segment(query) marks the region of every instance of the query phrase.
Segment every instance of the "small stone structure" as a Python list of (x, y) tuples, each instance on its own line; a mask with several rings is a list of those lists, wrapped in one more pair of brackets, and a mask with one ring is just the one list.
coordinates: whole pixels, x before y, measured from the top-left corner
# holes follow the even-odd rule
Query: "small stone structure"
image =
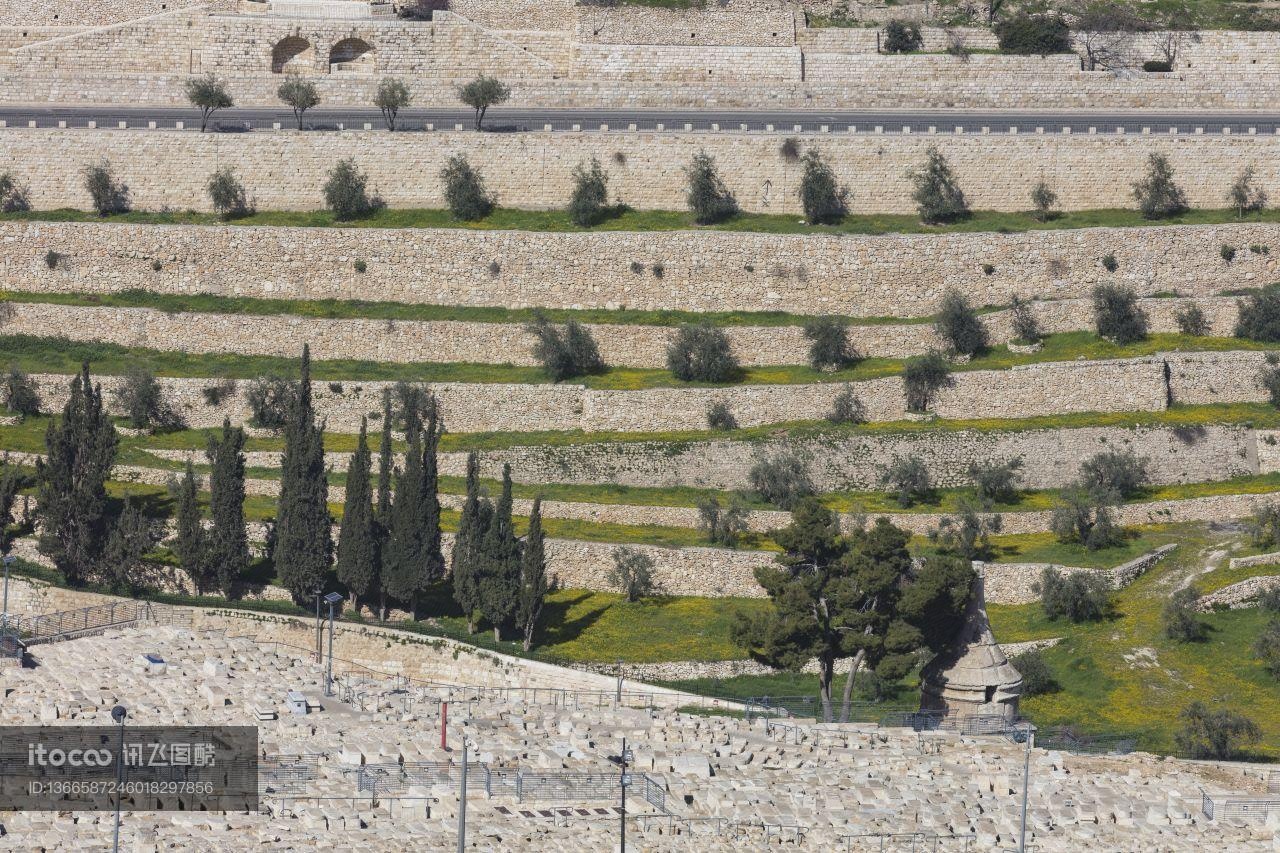
[(938, 656), (922, 672), (922, 711), (943, 711), (949, 717), (1000, 716), (1010, 723), (1017, 718), (1018, 701), (1022, 691), (1022, 676), (1010, 663), (992, 634), (985, 607), (983, 564), (974, 563), (978, 573), (974, 583), (974, 591), (965, 614), (965, 623), (958, 641), (953, 649)]

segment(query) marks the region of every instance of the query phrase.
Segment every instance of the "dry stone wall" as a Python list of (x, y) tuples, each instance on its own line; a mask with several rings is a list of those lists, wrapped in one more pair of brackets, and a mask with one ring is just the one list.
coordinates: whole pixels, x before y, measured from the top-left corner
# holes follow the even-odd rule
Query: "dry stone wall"
[[(1014, 296), (1066, 299), (1087, 297), (1098, 282), (1118, 282), (1145, 294), (1175, 291), (1193, 297), (1268, 283), (1277, 278), (1274, 256), (1243, 250), (1251, 245), (1280, 247), (1280, 225), (1163, 226), (997, 233), (820, 237), (700, 232), (577, 234), (461, 230), (176, 226), (0, 221), (0, 288), (17, 291), (96, 293), (140, 289), (169, 294), (209, 293), (229, 296), (386, 301), (473, 306), (666, 309), (695, 311), (780, 310), (801, 314), (920, 317), (934, 314), (946, 287), (959, 288), (976, 305), (1007, 305)], [(1175, 304), (1147, 305), (1157, 323), (1171, 323)], [(1081, 323), (1078, 306), (1064, 306), (1056, 323)], [(1242, 248), (1233, 263), (1225, 265), (1218, 251), (1223, 243)], [(1114, 254), (1119, 269), (1108, 274), (1099, 259)], [(1215, 332), (1228, 332), (1229, 320), (1215, 318)], [(61, 258), (53, 270), (46, 263), (50, 250)], [(366, 273), (354, 272), (357, 259), (366, 262)], [(662, 264), (662, 278), (651, 273), (654, 264)], [(1057, 309), (1040, 305), (1042, 317)]]

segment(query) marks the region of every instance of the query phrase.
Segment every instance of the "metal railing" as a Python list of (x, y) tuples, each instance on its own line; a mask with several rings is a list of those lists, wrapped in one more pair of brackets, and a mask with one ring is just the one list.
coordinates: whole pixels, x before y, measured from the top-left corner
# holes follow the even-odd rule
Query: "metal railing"
[(1232, 819), (1251, 820), (1265, 820), (1273, 813), (1280, 814), (1280, 798), (1270, 797), (1249, 797), (1226, 795), (1212, 795), (1202, 790), (1202, 810), (1206, 818), (1210, 820)]
[(10, 620), (10, 628), (23, 638), (23, 643), (28, 647), (33, 645), (81, 636), (110, 628), (132, 624), (150, 618), (150, 606), (148, 602), (135, 600), (126, 600), (73, 610), (18, 618)]
[(895, 712), (885, 715), (878, 724), (884, 728), (909, 728), (915, 731), (953, 731), (966, 735), (999, 735), (1006, 734), (1018, 728), (1015, 722), (1000, 714), (987, 715), (949, 716), (939, 711), (912, 711), (910, 712)]
[(1121, 734), (1107, 735), (1096, 735), (1085, 733), (1073, 728), (1049, 728), (1038, 731), (1036, 735), (1036, 746), (1048, 750), (1057, 750), (1079, 754), (1113, 754), (1124, 755), (1133, 752), (1136, 746), (1136, 737)]
[(322, 756), (318, 754), (306, 755), (276, 755), (263, 757), (259, 764), (260, 789), (263, 795), (277, 797), (285, 796), (294, 797), (304, 794), (309, 785), (319, 777), (319, 764)]
[(976, 835), (943, 835), (920, 832), (896, 833), (842, 835), (840, 841), (843, 850), (853, 853), (882, 853), (902, 853), (906, 851), (913, 853), (942, 853), (942, 851), (969, 851), (976, 847)]

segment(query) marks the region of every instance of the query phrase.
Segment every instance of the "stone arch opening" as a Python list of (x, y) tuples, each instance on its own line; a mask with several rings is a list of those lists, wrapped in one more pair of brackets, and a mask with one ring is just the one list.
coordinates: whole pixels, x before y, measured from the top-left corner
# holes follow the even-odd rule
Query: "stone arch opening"
[(289, 36), (276, 43), (272, 51), (272, 73), (279, 74), (312, 70), (314, 63), (314, 48), (308, 40), (299, 36)]
[(330, 51), (329, 58), (330, 71), (365, 72), (373, 72), (376, 54), (372, 45), (362, 39), (354, 37), (348, 37), (334, 44)]

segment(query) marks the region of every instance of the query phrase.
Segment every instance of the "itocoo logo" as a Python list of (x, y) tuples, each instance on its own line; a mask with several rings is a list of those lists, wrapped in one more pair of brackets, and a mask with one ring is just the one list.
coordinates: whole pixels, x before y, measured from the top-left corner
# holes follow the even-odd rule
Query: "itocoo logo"
[(28, 766), (57, 767), (67, 766), (74, 767), (110, 767), (113, 763), (114, 757), (109, 749), (82, 749), (78, 748), (67, 750), (57, 748), (49, 749), (42, 743), (28, 745)]

